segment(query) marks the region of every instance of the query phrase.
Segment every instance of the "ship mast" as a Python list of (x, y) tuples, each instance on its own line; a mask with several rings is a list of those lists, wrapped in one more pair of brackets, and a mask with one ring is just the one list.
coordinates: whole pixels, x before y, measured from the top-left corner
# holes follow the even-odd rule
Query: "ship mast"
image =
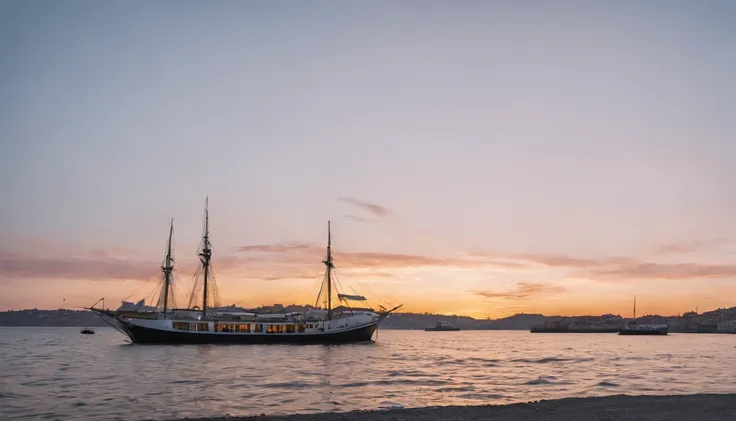
[(331, 240), (330, 227), (330, 221), (328, 221), (328, 234), (327, 257), (323, 262), (326, 266), (327, 288), (327, 301), (328, 311), (327, 316), (330, 321), (332, 318), (331, 295), (332, 284), (331, 275), (332, 270), (334, 266), (332, 262)]
[(203, 285), (203, 295), (202, 318), (206, 317), (208, 294), (208, 279), (210, 263), (212, 253), (211, 246), (209, 239), (209, 230), (208, 207), (208, 198), (206, 198), (205, 207), (205, 225), (202, 250), (199, 254), (204, 274)]
[(164, 281), (163, 314), (165, 318), (168, 308), (168, 300), (169, 292), (172, 281), (172, 274), (174, 267), (174, 261), (172, 255), (172, 248), (173, 226), (173, 218), (171, 219), (170, 232), (167, 247), (167, 253), (163, 264), (161, 269), (164, 274)]
[(636, 294), (634, 297), (633, 314), (634, 322), (636, 319)]

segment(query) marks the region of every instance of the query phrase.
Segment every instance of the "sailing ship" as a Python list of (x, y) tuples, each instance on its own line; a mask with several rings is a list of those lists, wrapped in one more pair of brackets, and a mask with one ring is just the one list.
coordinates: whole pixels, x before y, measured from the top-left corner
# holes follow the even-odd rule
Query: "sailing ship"
[(660, 324), (656, 325), (648, 324), (638, 324), (636, 321), (636, 296), (634, 296), (633, 316), (633, 320), (624, 325), (619, 328), (618, 333), (620, 335), (667, 335), (669, 328), (667, 324)]
[[(388, 315), (401, 307), (400, 305), (388, 310), (381, 306), (381, 310), (350, 308), (348, 301), (367, 301), (363, 296), (338, 293), (336, 298), (345, 304), (333, 309), (333, 271), (335, 267), (333, 259), (332, 240), (329, 220), (326, 258), (321, 262), (327, 267), (317, 299), (318, 304), (323, 297), (326, 302), (326, 310), (318, 307), (301, 312), (267, 314), (219, 308), (219, 296), (212, 271), (212, 247), (210, 240), (208, 205), (205, 201), (204, 231), (198, 255), (201, 264), (192, 284), (187, 308), (177, 309), (174, 304), (173, 283), (174, 261), (172, 251), (173, 219), (170, 228), (166, 254), (161, 269), (163, 276), (160, 281), (162, 287), (156, 308), (148, 311), (141, 311), (142, 301), (131, 310), (121, 309), (115, 311), (102, 308), (90, 307), (100, 318), (130, 338), (131, 342), (137, 344), (330, 344), (370, 342), (378, 326)], [(199, 291), (201, 277), (201, 309), (194, 304)]]

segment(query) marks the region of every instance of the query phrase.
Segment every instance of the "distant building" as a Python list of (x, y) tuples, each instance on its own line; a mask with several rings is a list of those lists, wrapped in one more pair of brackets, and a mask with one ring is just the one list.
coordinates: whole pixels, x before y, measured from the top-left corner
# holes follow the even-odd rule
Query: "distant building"
[(727, 321), (722, 321), (717, 324), (717, 331), (722, 332), (736, 332), (736, 320), (729, 320)]

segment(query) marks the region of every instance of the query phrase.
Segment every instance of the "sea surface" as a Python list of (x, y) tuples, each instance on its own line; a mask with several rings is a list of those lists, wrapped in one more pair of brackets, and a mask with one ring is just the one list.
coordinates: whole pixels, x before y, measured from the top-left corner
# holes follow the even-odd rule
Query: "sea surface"
[(619, 336), (615, 334), (531, 334), (525, 331), (479, 331), (439, 332), (379, 330), (375, 343), (332, 346), (248, 345), (216, 345), (146, 346), (129, 344), (121, 334), (110, 328), (96, 328), (96, 335), (81, 335), (78, 328), (26, 327), (0, 328), (0, 419), (44, 420), (132, 420), (234, 415), (278, 414), (445, 405), (498, 404), (553, 398), (629, 394), (736, 393), (736, 335), (700, 334), (672, 334), (662, 337)]

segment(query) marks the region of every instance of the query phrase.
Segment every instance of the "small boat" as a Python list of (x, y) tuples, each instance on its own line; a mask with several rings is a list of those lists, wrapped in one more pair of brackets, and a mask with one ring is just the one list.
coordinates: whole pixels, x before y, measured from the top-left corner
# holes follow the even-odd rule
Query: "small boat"
[(80, 333), (83, 334), (90, 335), (96, 333), (90, 328), (84, 328), (86, 329), (82, 329)]
[(425, 328), (425, 331), (458, 331), (461, 329), (460, 328), (453, 326), (449, 324), (439, 321), (435, 323), (435, 326)]
[(651, 324), (638, 324), (636, 321), (636, 295), (634, 299), (633, 316), (633, 320), (624, 325), (619, 328), (618, 333), (620, 335), (667, 335), (669, 329), (667, 324), (659, 324), (655, 325)]

